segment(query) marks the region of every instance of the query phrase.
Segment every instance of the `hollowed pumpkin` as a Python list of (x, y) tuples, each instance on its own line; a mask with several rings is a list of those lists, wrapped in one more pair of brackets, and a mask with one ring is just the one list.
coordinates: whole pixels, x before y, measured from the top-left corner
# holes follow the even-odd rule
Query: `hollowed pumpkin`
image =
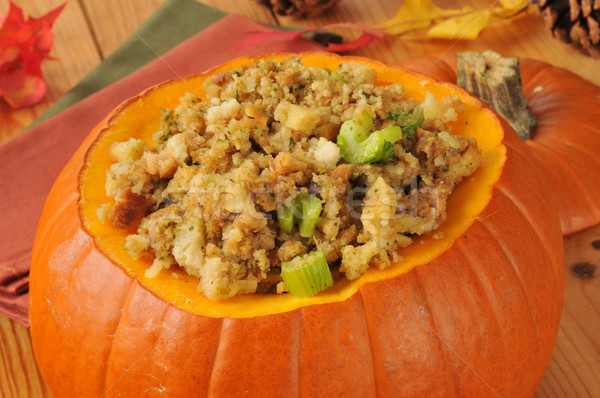
[[(565, 69), (540, 61), (528, 59), (520, 59), (520, 66), (523, 89), (528, 101), (528, 107), (537, 119), (537, 125), (530, 138), (526, 142), (534, 156), (538, 160), (547, 176), (550, 190), (547, 196), (553, 201), (554, 211), (559, 214), (563, 233), (567, 235), (600, 223), (600, 175), (597, 171), (600, 167), (600, 127), (598, 113), (600, 106), (600, 87)], [(420, 73), (424, 73), (441, 81), (456, 83), (456, 59), (453, 53), (440, 57), (428, 56), (398, 61), (397, 65), (408, 68)]]
[[(197, 293), (194, 279), (182, 274), (176, 279), (167, 274), (147, 280), (143, 275), (148, 263), (133, 260), (123, 251), (125, 232), (98, 221), (95, 208), (106, 201), (104, 186), (109, 144), (133, 136), (148, 139), (156, 129), (161, 107), (170, 108), (187, 90), (202, 92), (201, 85), (206, 76), (253, 61), (252, 57), (233, 60), (206, 73), (157, 85), (115, 109), (92, 131), (60, 175), (47, 200), (36, 237), (30, 278), (32, 342), (39, 367), (54, 396), (141, 396), (282, 397), (531, 396), (539, 384), (553, 351), (561, 312), (564, 275), (561, 231), (558, 220), (548, 205), (539, 167), (515, 132), (476, 99), (454, 85), (435, 82), (406, 71), (361, 58), (309, 53), (300, 55), (305, 65), (335, 68), (339, 62), (353, 60), (377, 69), (379, 82), (400, 82), (407, 88), (407, 96), (420, 100), (427, 90), (440, 98), (459, 94), (467, 106), (453, 130), (477, 139), (484, 158), (480, 169), (457, 188), (448, 205), (449, 218), (440, 228), (444, 238), (423, 237), (401, 252), (404, 260), (383, 271), (371, 270), (357, 280), (342, 282), (312, 298), (297, 298), (290, 295), (248, 295), (213, 303)], [(268, 57), (283, 58), (285, 53)]]

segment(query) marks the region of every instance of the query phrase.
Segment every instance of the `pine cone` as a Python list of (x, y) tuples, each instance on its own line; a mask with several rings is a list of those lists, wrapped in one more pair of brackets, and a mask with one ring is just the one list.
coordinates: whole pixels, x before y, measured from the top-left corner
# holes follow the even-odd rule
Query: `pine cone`
[(570, 43), (582, 51), (582, 52), (595, 58), (600, 58), (600, 0), (534, 0), (542, 14), (546, 24), (555, 37), (566, 43)]
[(308, 18), (317, 16), (327, 9), (332, 7), (342, 0), (254, 0), (262, 4), (268, 6), (275, 12), (280, 15), (287, 16), (292, 16), (302, 18)]

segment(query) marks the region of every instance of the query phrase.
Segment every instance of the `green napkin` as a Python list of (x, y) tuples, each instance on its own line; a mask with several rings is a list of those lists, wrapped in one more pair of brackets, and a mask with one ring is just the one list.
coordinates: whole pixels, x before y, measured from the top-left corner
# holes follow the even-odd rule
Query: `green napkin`
[(43, 121), (101, 89), (129, 74), (220, 19), (227, 14), (193, 0), (167, 0), (115, 51), (98, 66), (88, 74), (70, 91), (62, 97), (33, 123), (29, 127), (33, 126)]

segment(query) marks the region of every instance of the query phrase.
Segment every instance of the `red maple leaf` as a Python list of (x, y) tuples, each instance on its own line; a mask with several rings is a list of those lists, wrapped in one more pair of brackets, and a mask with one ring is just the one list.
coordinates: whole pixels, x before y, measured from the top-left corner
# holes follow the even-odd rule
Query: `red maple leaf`
[[(42, 99), (46, 91), (46, 87), (41, 68), (41, 64), (44, 59), (50, 58), (49, 53), (52, 47), (54, 39), (51, 29), (56, 19), (67, 3), (61, 5), (40, 18), (25, 18), (22, 10), (11, 1), (8, 14), (4, 16), (4, 22), (0, 30), (0, 97), (4, 98), (12, 107), (16, 109), (33, 105)], [(0, 24), (3, 19), (0, 15)]]

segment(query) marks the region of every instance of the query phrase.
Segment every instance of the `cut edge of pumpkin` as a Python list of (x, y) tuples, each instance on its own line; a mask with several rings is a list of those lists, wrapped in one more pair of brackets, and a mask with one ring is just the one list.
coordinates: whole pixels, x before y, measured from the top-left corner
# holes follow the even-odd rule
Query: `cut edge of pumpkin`
[(439, 82), (403, 69), (360, 57), (342, 57), (327, 53), (305, 53), (299, 55), (305, 65), (336, 69), (340, 62), (355, 61), (376, 69), (379, 83), (399, 82), (404, 86), (406, 99), (412, 98), (420, 102), (428, 90), (441, 101), (446, 97), (458, 94), (466, 105), (458, 120), (451, 123), (453, 131), (476, 139), (482, 153), (482, 162), (478, 170), (459, 185), (448, 200), (448, 219), (433, 233), (415, 238), (411, 245), (397, 252), (403, 259), (383, 270), (371, 269), (353, 282), (343, 278), (327, 289), (312, 297), (295, 297), (289, 294), (277, 295), (241, 295), (222, 301), (211, 301), (197, 291), (198, 279), (177, 268), (162, 270), (155, 278), (145, 278), (145, 271), (153, 261), (148, 259), (133, 260), (125, 248), (125, 238), (131, 231), (118, 229), (109, 222), (100, 223), (96, 211), (103, 204), (115, 205), (107, 196), (104, 189), (107, 168), (112, 162), (107, 150), (113, 142), (126, 140), (130, 137), (139, 138), (153, 146), (152, 135), (158, 131), (160, 108), (174, 108), (185, 92), (192, 92), (205, 100), (202, 83), (208, 76), (254, 62), (260, 58), (280, 60), (297, 54), (273, 54), (260, 57), (241, 57), (214, 68), (205, 73), (162, 83), (123, 103), (92, 131), (97, 137), (87, 152), (79, 181), (80, 199), (79, 210), (83, 227), (94, 239), (98, 249), (151, 292), (177, 307), (196, 314), (213, 317), (243, 318), (287, 312), (304, 306), (343, 301), (351, 297), (362, 285), (390, 279), (406, 273), (416, 266), (429, 263), (452, 246), (455, 240), (461, 237), (490, 201), (493, 187), (500, 177), (506, 157), (506, 149), (502, 143), (504, 131), (496, 115), (478, 100), (457, 86)]

